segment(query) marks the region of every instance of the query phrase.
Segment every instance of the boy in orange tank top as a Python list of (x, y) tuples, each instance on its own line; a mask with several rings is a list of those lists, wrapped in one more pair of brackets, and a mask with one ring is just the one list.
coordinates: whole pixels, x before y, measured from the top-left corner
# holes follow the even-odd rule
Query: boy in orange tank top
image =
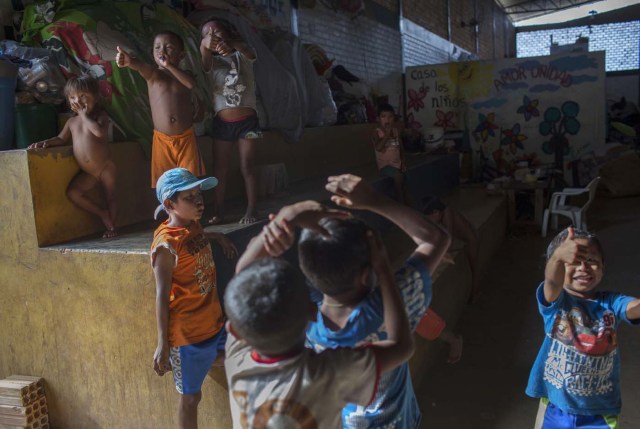
[(151, 262), (156, 282), (156, 307), (158, 342), (153, 361), (154, 370), (160, 376), (172, 370), (176, 387), (180, 394), (179, 411), (180, 428), (197, 428), (197, 409), (201, 396), (201, 387), (209, 369), (224, 346), (224, 319), (218, 296), (216, 271), (209, 239), (217, 241), (229, 259), (238, 253), (233, 243), (220, 233), (205, 233), (199, 222), (204, 210), (204, 206), (201, 191), (213, 188), (217, 183), (217, 178), (210, 177), (199, 180), (185, 168), (176, 168), (167, 171), (159, 178), (156, 187), (157, 197), (161, 204), (156, 210), (156, 215), (164, 209), (170, 217), (155, 230), (151, 251)]

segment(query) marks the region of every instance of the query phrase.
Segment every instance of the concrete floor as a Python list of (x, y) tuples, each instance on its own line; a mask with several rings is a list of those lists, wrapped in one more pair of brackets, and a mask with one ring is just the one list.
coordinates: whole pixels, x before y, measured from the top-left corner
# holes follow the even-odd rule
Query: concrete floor
[[(538, 402), (524, 394), (530, 370), (543, 338), (542, 317), (538, 314), (534, 293), (543, 276), (544, 263), (543, 256), (547, 244), (553, 236), (553, 231), (546, 239), (540, 238), (540, 230), (531, 228), (514, 229), (507, 238), (483, 280), (484, 293), (477, 304), (467, 308), (454, 330), (464, 336), (464, 349), (462, 361), (452, 366), (445, 363), (445, 348), (441, 345), (441, 362), (431, 369), (423, 384), (416, 388), (423, 415), (423, 428), (482, 429), (533, 429)], [(640, 197), (621, 199), (597, 199), (589, 212), (589, 228), (601, 238), (605, 250), (606, 264), (602, 288), (620, 291), (633, 296), (640, 296), (640, 253), (636, 249), (640, 239)], [(618, 331), (622, 365), (622, 392), (623, 404), (620, 423), (623, 428), (640, 428), (640, 408), (636, 405), (640, 392), (640, 331), (624, 323)]]

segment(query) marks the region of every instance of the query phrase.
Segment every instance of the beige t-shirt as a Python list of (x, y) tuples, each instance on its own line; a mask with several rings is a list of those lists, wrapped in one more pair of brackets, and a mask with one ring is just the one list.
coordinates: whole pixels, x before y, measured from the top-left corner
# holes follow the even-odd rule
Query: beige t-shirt
[(373, 349), (354, 349), (344, 348), (327, 350), (319, 354), (309, 349), (292, 357), (264, 359), (251, 350), (249, 345), (229, 334), (227, 339), (225, 366), (229, 386), (230, 402), (234, 428), (238, 429), (275, 427), (296, 429), (325, 428), (338, 428), (342, 426), (341, 417), (342, 408), (349, 402), (365, 406), (369, 404), (376, 392), (380, 376), (376, 358)]
[(256, 110), (255, 80), (253, 66), (255, 59), (249, 59), (236, 50), (234, 53), (227, 57), (219, 56), (213, 56), (213, 65), (210, 74), (212, 79), (214, 108), (215, 113), (228, 108), (248, 107)]

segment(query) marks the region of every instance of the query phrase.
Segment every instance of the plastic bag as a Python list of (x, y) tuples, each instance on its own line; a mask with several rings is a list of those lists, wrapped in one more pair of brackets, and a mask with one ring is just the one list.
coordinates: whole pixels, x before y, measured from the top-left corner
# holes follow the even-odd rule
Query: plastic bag
[(0, 54), (7, 57), (20, 58), (18, 74), (18, 89), (22, 91), (27, 91), (40, 102), (50, 104), (62, 104), (65, 100), (63, 89), (66, 81), (59, 69), (58, 65), (47, 49), (27, 47), (12, 41), (5, 41), (0, 46)]

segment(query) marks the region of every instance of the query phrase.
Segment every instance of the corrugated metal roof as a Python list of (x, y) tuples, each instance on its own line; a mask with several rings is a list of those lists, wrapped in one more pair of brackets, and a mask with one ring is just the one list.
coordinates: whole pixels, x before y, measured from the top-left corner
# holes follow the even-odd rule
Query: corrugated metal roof
[(599, 2), (603, 0), (495, 0), (510, 18), (513, 22), (517, 22), (526, 19), (537, 17), (562, 10), (592, 3)]

